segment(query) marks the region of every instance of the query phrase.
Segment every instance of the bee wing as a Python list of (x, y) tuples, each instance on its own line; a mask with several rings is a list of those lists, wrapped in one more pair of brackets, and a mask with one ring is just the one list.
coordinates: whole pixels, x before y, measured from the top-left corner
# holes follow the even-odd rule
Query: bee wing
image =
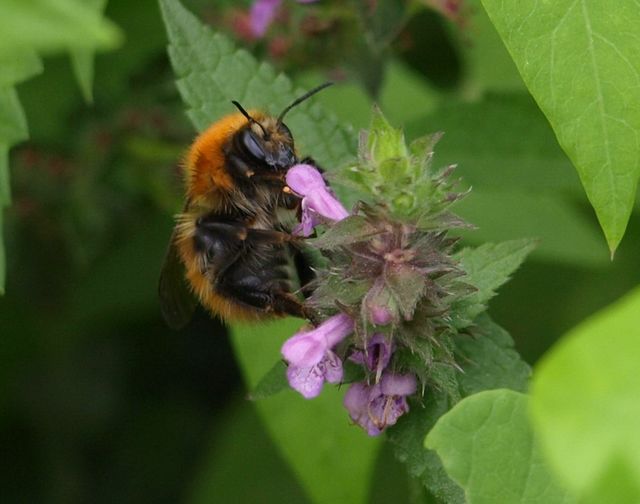
[(185, 271), (184, 266), (180, 260), (175, 242), (175, 232), (171, 235), (171, 239), (160, 275), (159, 284), (159, 295), (162, 315), (168, 326), (176, 330), (180, 329), (186, 325), (190, 320), (194, 312), (197, 302), (193, 294), (188, 287), (185, 277)]

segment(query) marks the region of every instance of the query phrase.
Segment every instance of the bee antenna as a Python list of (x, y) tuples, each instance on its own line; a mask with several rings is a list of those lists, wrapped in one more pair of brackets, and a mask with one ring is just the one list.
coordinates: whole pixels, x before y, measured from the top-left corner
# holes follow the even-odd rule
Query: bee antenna
[(312, 89), (303, 95), (296, 99), (281, 112), (277, 119), (277, 123), (281, 123), (284, 117), (291, 109), (320, 91), (332, 85), (334, 82), (328, 81)]
[(256, 124), (260, 127), (266, 139), (267, 133), (262, 125), (262, 124), (257, 121), (252, 117), (250, 115), (242, 106), (238, 101), (232, 100), (231, 103), (237, 108), (238, 108), (242, 115), (246, 117), (251, 124)]

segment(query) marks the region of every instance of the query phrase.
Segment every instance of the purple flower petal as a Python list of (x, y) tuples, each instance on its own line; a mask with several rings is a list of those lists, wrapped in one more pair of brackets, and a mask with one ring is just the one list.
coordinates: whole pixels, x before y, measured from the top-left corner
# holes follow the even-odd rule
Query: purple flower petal
[(286, 176), (286, 182), (290, 189), (302, 197), (302, 211), (301, 226), (296, 227), (294, 231), (306, 236), (310, 235), (313, 227), (320, 222), (319, 217), (323, 217), (330, 220), (337, 221), (345, 218), (350, 214), (335, 197), (328, 188), (320, 172), (313, 166), (306, 164), (298, 164), (289, 169)]
[(381, 395), (369, 403), (369, 415), (371, 423), (382, 432), (388, 427), (395, 424), (400, 416), (409, 411), (408, 404), (405, 397)]
[(282, 346), (281, 351), (284, 358), (290, 363), (296, 366), (303, 367), (309, 367), (315, 365), (321, 360), (328, 349), (326, 339), (311, 331), (307, 333), (299, 333), (288, 339)]
[(390, 373), (385, 373), (378, 384), (369, 387), (364, 383), (353, 383), (345, 395), (343, 403), (347, 409), (352, 420), (358, 424), (367, 431), (369, 435), (375, 436), (384, 431), (387, 427), (395, 424), (400, 416), (409, 411), (409, 407), (406, 396), (415, 392), (417, 386), (415, 376), (411, 375), (397, 375)]
[(354, 322), (351, 317), (343, 313), (339, 313), (329, 318), (316, 328), (315, 331), (322, 333), (326, 339), (329, 348), (332, 348), (343, 340), (347, 336), (353, 332), (354, 328)]
[(369, 402), (369, 396), (372, 388), (363, 383), (354, 383), (349, 388), (345, 394), (343, 401), (344, 406), (348, 410), (350, 418), (356, 423), (365, 429), (372, 436), (378, 435), (380, 431), (370, 420), (368, 412)]
[(326, 189), (326, 184), (321, 174), (314, 166), (307, 164), (298, 164), (290, 168), (286, 175), (286, 183), (293, 191), (302, 196), (307, 196), (316, 190), (322, 190)]
[(320, 394), (325, 381), (323, 369), (318, 365), (307, 367), (299, 367), (292, 365), (290, 365), (287, 370), (287, 378), (290, 386), (306, 398), (309, 399), (316, 397)]
[(339, 313), (327, 319), (318, 326), (312, 329), (300, 331), (286, 341), (281, 350), (283, 357), (289, 362), (298, 366), (310, 366), (319, 362), (326, 351), (332, 348), (354, 331), (354, 323), (350, 316), (343, 313)]
[(345, 407), (353, 418), (360, 415), (364, 410), (365, 412), (369, 402), (369, 387), (364, 383), (359, 382), (351, 384), (344, 396), (343, 403)]
[(398, 396), (405, 396), (413, 394), (417, 389), (417, 384), (415, 376), (411, 374), (402, 375), (390, 373), (385, 373), (382, 377), (380, 381), (381, 390), (384, 395), (391, 396), (391, 395)]
[(341, 383), (343, 376), (343, 368), (341, 359), (332, 351), (327, 351), (325, 357), (321, 363), (324, 367), (324, 372), (325, 380), (329, 383), (334, 384)]
[(348, 358), (353, 362), (366, 366), (370, 370), (383, 370), (388, 364), (394, 350), (394, 345), (389, 343), (382, 333), (375, 333), (368, 342), (365, 350), (357, 350)]
[(301, 205), (302, 212), (301, 221), (292, 231), (294, 235), (308, 236), (312, 234), (315, 227), (322, 222), (318, 214), (311, 209), (308, 208), (308, 202), (307, 198), (303, 198)]
[(310, 367), (302, 367), (290, 365), (287, 370), (287, 378), (291, 387), (302, 394), (307, 399), (313, 398), (319, 395), (321, 391), (325, 381), (335, 384), (341, 382), (343, 375), (342, 361), (335, 353), (329, 350), (320, 362)]
[(268, 28), (274, 20), (281, 3), (281, 0), (255, 0), (250, 9), (249, 18), (249, 23), (253, 36), (260, 38), (264, 36)]
[(333, 221), (338, 221), (346, 218), (349, 214), (342, 204), (330, 193), (326, 189), (322, 189), (307, 196), (309, 208), (322, 216)]

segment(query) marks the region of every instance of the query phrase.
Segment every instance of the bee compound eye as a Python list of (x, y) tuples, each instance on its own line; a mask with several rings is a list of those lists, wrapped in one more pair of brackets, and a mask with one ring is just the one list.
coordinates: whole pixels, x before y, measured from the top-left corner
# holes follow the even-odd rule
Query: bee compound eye
[(242, 143), (247, 152), (253, 157), (258, 160), (265, 160), (266, 154), (264, 149), (261, 144), (260, 140), (256, 138), (255, 134), (249, 129), (246, 129), (242, 134)]
[(280, 123), (279, 126), (280, 133), (281, 133), (286, 136), (292, 141), (293, 141), (293, 137), (291, 132), (287, 125), (283, 123)]

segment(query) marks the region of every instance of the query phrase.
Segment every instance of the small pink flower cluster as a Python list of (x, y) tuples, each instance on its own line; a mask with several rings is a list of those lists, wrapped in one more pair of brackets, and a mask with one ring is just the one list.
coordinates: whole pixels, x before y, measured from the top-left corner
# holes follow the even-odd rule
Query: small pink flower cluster
[[(374, 333), (364, 348), (350, 352), (349, 360), (364, 367), (373, 376), (372, 383), (360, 382), (351, 384), (344, 397), (344, 403), (352, 420), (363, 428), (372, 436), (378, 435), (387, 427), (396, 423), (397, 419), (409, 410), (406, 397), (416, 392), (417, 385), (415, 376), (410, 374), (402, 375), (391, 372), (388, 367), (395, 348), (382, 333)], [(329, 318), (315, 328), (298, 332), (284, 343), (281, 352), (288, 364), (287, 375), (290, 386), (308, 399), (319, 395), (325, 382), (336, 384), (343, 380), (343, 364), (335, 350), (354, 330), (354, 320), (343, 312)], [(322, 222), (335, 222), (347, 217), (349, 213), (335, 197), (316, 168), (310, 165), (302, 164), (293, 167), (287, 172), (286, 181), (290, 189), (302, 197), (302, 210), (301, 223), (293, 232), (306, 236), (310, 235), (316, 225)], [(375, 325), (388, 325), (391, 321), (391, 316), (384, 306), (367, 306), (371, 312), (370, 321)], [(374, 293), (364, 298), (378, 298)], [(375, 284), (371, 290), (378, 289)]]

